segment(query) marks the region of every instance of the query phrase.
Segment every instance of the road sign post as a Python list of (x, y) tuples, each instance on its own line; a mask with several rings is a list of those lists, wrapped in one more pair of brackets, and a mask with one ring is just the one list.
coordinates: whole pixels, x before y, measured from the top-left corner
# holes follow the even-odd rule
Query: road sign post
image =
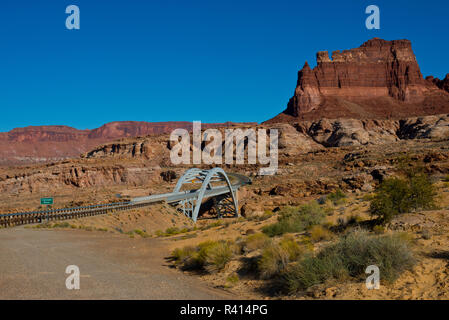
[(41, 198), (40, 201), (41, 205), (53, 205), (54, 201), (53, 198)]
[[(41, 198), (40, 201), (41, 205), (47, 205), (47, 209), (48, 211), (51, 204), (52, 206), (54, 202), (53, 198), (48, 197), (46, 198)], [(48, 212), (47, 215), (47, 222), (49, 222)]]

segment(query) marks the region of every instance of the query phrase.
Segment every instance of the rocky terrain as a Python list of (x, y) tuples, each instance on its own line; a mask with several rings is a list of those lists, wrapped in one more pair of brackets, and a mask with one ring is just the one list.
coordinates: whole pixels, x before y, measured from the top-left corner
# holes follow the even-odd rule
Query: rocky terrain
[(358, 48), (341, 51), (334, 51), (330, 59), (328, 51), (321, 51), (317, 53), (317, 66), (312, 70), (307, 62), (298, 73), (298, 80), (294, 95), (288, 103), (286, 110), (268, 122), (279, 122), (303, 120), (315, 120), (326, 118), (385, 119), (448, 113), (449, 109), (448, 76), (443, 80), (431, 77), (423, 78), (416, 58), (413, 52), (411, 42), (407, 40), (396, 40), (390, 41), (374, 38), (364, 43)]
[[(119, 138), (144, 136), (152, 134), (157, 134), (168, 133), (175, 129), (180, 128), (191, 130), (192, 126), (192, 122), (146, 122), (125, 121), (121, 122), (111, 122), (92, 130), (80, 130), (66, 126), (33, 126), (22, 128), (17, 128), (10, 131), (0, 133), (0, 165), (12, 165), (36, 163), (55, 161), (72, 158), (77, 158), (80, 154), (88, 151), (96, 146)], [(225, 123), (221, 124), (202, 124), (203, 128), (219, 127), (233, 125), (230, 123)]]
[[(292, 198), (318, 194), (340, 187), (351, 190), (370, 189), (375, 182), (376, 172), (384, 174), (391, 169), (391, 163), (385, 152), (391, 148), (391, 155), (402, 155), (410, 151), (422, 160), (427, 154), (432, 164), (432, 172), (443, 174), (448, 172), (448, 168), (437, 163), (448, 160), (449, 118), (447, 114), (431, 116), (408, 118), (400, 120), (323, 119), (319, 121), (306, 121), (291, 123), (266, 124), (251, 128), (279, 129), (279, 160), (280, 168), (278, 174), (269, 179), (251, 202), (262, 205), (265, 201), (271, 202), (273, 198), (262, 195), (279, 195), (283, 203), (288, 203)], [(116, 193), (131, 194), (137, 196), (170, 191), (176, 178), (167, 183), (165, 177), (166, 172), (173, 171), (177, 177), (190, 166), (185, 165), (173, 167), (170, 160), (170, 150), (171, 146), (168, 133), (135, 138), (125, 138), (98, 146), (87, 152), (77, 159), (58, 161), (47, 164), (0, 168), (0, 186), (3, 211), (26, 209), (35, 209), (39, 196), (61, 195), (61, 199), (71, 199), (73, 194), (79, 194), (74, 201), (97, 202), (98, 198), (109, 201)], [(255, 177), (261, 165), (224, 165), (224, 170), (240, 172)], [(357, 163), (348, 168), (347, 163)], [(63, 205), (72, 203), (69, 201), (58, 204)], [(238, 128), (249, 128), (239, 124)], [(245, 205), (245, 199), (240, 204)]]

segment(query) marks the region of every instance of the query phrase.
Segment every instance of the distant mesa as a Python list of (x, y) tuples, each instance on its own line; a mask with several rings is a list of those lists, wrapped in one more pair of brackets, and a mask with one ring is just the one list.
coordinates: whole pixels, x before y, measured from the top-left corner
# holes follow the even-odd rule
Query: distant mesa
[(307, 61), (299, 72), (296, 88), (293, 96), (289, 101), (284, 112), (272, 119), (267, 123), (307, 120), (346, 118), (367, 119), (383, 119), (449, 113), (449, 74), (442, 80), (431, 77), (423, 78), (410, 41), (406, 40), (395, 40), (391, 41), (375, 38), (364, 43), (358, 48), (341, 51), (334, 51), (330, 58), (327, 51), (321, 51), (316, 54), (317, 66), (311, 69)]
[[(120, 138), (144, 136), (155, 134), (160, 134), (169, 133), (175, 129), (180, 128), (188, 130), (192, 130), (192, 123), (187, 121), (183, 122), (151, 122), (123, 121), (121, 122), (111, 122), (92, 130), (80, 130), (66, 126), (31, 126), (23, 128), (16, 128), (8, 132), (0, 132), (0, 165), (15, 165), (64, 160), (64, 159), (77, 157), (81, 154), (96, 147), (97, 146)], [(224, 123), (208, 123), (202, 124), (202, 128), (208, 128), (229, 127), (238, 123), (226, 122)], [(247, 123), (251, 125), (257, 123)]]

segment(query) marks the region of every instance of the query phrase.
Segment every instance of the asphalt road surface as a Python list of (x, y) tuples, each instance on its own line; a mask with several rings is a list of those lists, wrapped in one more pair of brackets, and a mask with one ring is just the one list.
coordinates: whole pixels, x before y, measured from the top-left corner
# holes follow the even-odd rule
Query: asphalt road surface
[[(204, 283), (168, 267), (165, 258), (168, 253), (160, 239), (132, 239), (115, 234), (77, 230), (40, 230), (17, 227), (6, 229), (0, 229), (0, 299), (200, 299), (235, 299), (238, 298), (222, 290), (209, 287)], [(65, 273), (68, 265), (77, 265), (80, 271), (80, 290), (70, 290), (66, 289), (66, 280), (69, 275)]]

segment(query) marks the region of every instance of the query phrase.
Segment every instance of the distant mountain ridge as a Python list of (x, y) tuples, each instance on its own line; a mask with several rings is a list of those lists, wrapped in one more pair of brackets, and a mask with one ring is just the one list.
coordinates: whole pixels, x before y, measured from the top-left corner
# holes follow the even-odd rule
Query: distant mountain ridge
[[(60, 125), (48, 126), (32, 126), (21, 128), (16, 128), (8, 132), (0, 132), (0, 164), (7, 165), (14, 165), (41, 162), (56, 161), (76, 157), (101, 144), (122, 138), (168, 133), (175, 129), (180, 128), (192, 130), (192, 123), (185, 121), (163, 122), (152, 122), (122, 121), (108, 123), (98, 128), (90, 130), (80, 130), (72, 127)], [(202, 128), (228, 127), (235, 124), (231, 122), (224, 123), (202, 123)]]

